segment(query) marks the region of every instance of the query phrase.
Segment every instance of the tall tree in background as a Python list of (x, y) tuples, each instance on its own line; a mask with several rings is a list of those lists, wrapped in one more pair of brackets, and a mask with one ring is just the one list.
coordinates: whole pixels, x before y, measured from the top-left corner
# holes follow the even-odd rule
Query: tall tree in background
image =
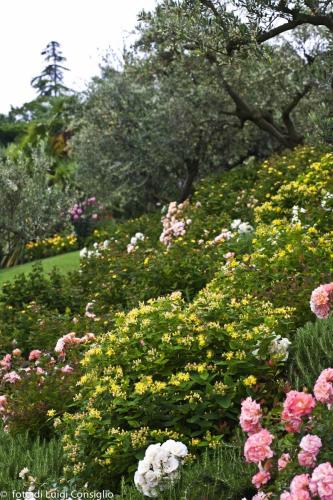
[(64, 72), (69, 70), (61, 64), (67, 59), (62, 54), (59, 43), (55, 41), (51, 41), (41, 53), (45, 58), (47, 65), (40, 75), (32, 79), (31, 84), (38, 92), (39, 96), (54, 97), (67, 93), (70, 90), (63, 84)]

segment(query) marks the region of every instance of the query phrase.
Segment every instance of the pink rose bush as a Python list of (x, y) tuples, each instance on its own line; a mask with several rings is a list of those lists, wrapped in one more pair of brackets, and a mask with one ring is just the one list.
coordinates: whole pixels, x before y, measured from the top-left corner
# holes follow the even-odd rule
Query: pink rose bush
[(314, 290), (311, 295), (310, 303), (310, 307), (313, 313), (320, 319), (324, 319), (328, 317), (330, 313), (332, 305), (333, 297), (333, 283), (321, 285)]
[(176, 202), (170, 202), (166, 215), (162, 219), (163, 230), (160, 236), (160, 242), (169, 248), (174, 239), (184, 236), (186, 233), (186, 227), (191, 223), (190, 219), (186, 220), (183, 213), (184, 209), (186, 209), (189, 204), (188, 199), (184, 202), (179, 204)]
[(0, 363), (0, 417), (7, 429), (11, 431), (22, 430), (47, 434), (52, 428), (52, 422), (48, 416), (48, 412), (52, 412), (53, 416), (61, 415), (72, 401), (77, 389), (76, 385), (81, 375), (81, 368), (80, 363), (85, 345), (90, 345), (95, 338), (94, 334), (88, 333), (81, 337), (77, 337), (75, 332), (70, 332), (59, 339), (56, 345), (55, 354), (37, 349), (32, 350), (25, 358), (19, 349), (15, 348), (13, 352), (4, 356)]
[[(279, 422), (275, 409), (271, 415), (264, 415), (260, 405), (249, 397), (242, 402), (240, 422), (241, 429), (249, 435), (244, 446), (244, 455), (246, 462), (257, 464), (259, 470), (252, 478), (252, 483), (259, 491), (251, 500), (265, 499), (296, 500), (309, 500), (316, 498), (323, 500), (333, 500), (333, 467), (329, 460), (333, 457), (331, 442), (328, 438), (332, 428), (332, 417), (330, 409), (332, 398), (333, 369), (329, 368), (322, 371), (314, 386), (314, 395), (300, 391), (290, 390), (286, 395)], [(270, 426), (270, 430), (265, 428), (265, 422)], [(282, 423), (285, 431), (280, 427)]]

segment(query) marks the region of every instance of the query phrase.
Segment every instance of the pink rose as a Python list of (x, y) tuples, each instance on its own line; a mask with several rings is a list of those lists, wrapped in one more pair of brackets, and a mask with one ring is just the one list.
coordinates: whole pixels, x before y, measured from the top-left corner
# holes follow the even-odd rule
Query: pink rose
[(244, 447), (244, 455), (247, 462), (259, 463), (273, 456), (273, 452), (269, 445), (271, 444), (274, 437), (270, 432), (265, 429), (263, 429), (256, 433), (251, 435), (247, 440)]
[(283, 492), (280, 497), (280, 500), (311, 500), (310, 494), (308, 490), (309, 484), (309, 474), (303, 474), (299, 475), (296, 475), (291, 482), (290, 487), (290, 493), (286, 491)]
[(299, 474), (301, 475), (296, 475), (292, 480), (290, 485), (290, 489), (291, 493), (296, 493), (300, 490), (305, 489), (307, 489), (309, 485), (309, 474)]
[(262, 492), (258, 492), (255, 496), (252, 497), (252, 500), (269, 500), (269, 495), (265, 494), (267, 493)]
[(283, 410), (281, 418), (285, 423), (286, 429), (290, 432), (299, 432), (301, 424), (301, 417), (307, 415), (311, 413), (316, 404), (315, 400), (312, 395), (304, 392), (300, 392), (292, 390), (287, 393), (287, 395), (283, 405)]
[(269, 481), (271, 477), (269, 472), (267, 471), (263, 470), (261, 471), (260, 471), (252, 477), (252, 484), (258, 489), (263, 485), (264, 485)]
[(6, 354), (0, 361), (0, 366), (5, 369), (8, 370), (11, 368), (11, 358), (12, 358), (10, 354)]
[(71, 373), (75, 370), (73, 368), (68, 365), (65, 365), (67, 366), (61, 368), (61, 372), (67, 374)]
[(285, 453), (281, 455), (281, 456), (278, 460), (278, 470), (281, 471), (285, 468), (290, 461), (290, 455), (289, 453)]
[(42, 353), (42, 351), (38, 350), (32, 350), (29, 355), (29, 361), (34, 361), (39, 359)]
[(319, 376), (314, 386), (314, 393), (317, 400), (324, 404), (331, 405), (333, 402), (333, 388), (332, 384), (333, 378), (333, 368), (328, 368), (323, 370)]
[(300, 443), (300, 448), (305, 451), (311, 454), (316, 455), (317, 455), (322, 445), (322, 441), (319, 437), (315, 435), (307, 434), (302, 439)]
[(311, 295), (310, 304), (311, 311), (319, 318), (322, 319), (327, 318), (330, 312), (332, 302), (333, 294), (333, 283), (321, 285), (314, 290)]
[(332, 465), (328, 462), (325, 463), (321, 464), (313, 471), (310, 482), (310, 490), (313, 495), (318, 495), (321, 500), (333, 500), (333, 469)]
[(14, 371), (12, 371), (4, 375), (3, 380), (5, 382), (14, 383), (22, 379), (21, 378), (21, 377)]
[(260, 431), (261, 427), (260, 420), (262, 416), (261, 409), (260, 405), (253, 401), (251, 397), (247, 397), (242, 403), (241, 407), (240, 424), (243, 431), (252, 434)]
[(289, 492), (285, 491), (280, 495), (280, 500), (293, 500), (292, 497), (292, 496)]
[(298, 459), (299, 465), (300, 465), (307, 468), (311, 468), (315, 466), (316, 460), (316, 456), (309, 453), (305, 451), (300, 451), (302, 452), (298, 453)]

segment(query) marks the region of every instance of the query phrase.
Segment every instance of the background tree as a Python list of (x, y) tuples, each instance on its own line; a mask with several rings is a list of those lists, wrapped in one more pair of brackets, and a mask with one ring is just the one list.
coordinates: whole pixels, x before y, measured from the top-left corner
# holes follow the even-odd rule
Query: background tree
[(60, 221), (65, 220), (63, 216), (72, 203), (72, 198), (69, 192), (62, 190), (58, 185), (50, 185), (48, 172), (50, 167), (48, 156), (45, 152), (44, 144), (40, 144), (28, 157), (22, 153), (15, 159), (8, 156), (0, 161), (0, 239), (1, 243), (0, 252), (2, 256), (1, 265), (6, 266), (13, 265), (20, 257), (26, 243), (37, 238), (53, 234)]
[(32, 79), (31, 84), (37, 91), (40, 96), (53, 96), (55, 97), (68, 92), (69, 89), (63, 83), (64, 75), (64, 71), (70, 71), (61, 64), (67, 59), (61, 54), (60, 45), (57, 41), (51, 41), (41, 53), (43, 55), (47, 65), (39, 76)]
[[(250, 95), (244, 95), (240, 90), (249, 80), (247, 74), (240, 74), (240, 68), (256, 71), (259, 65), (269, 67), (272, 57), (272, 44), (262, 43), (280, 34), (280, 30), (270, 30), (268, 38), (259, 38), (259, 33), (268, 32), (269, 26), (281, 21), (282, 13), (277, 11), (277, 6), (287, 3), (270, 1), (255, 2), (247, 1), (234, 3), (234, 9), (230, 9), (230, 3), (223, 1), (195, 0), (178, 2), (166, 0), (160, 3), (154, 12), (141, 14), (141, 37), (137, 45), (146, 54), (152, 55), (167, 67), (173, 61), (181, 59), (182, 55), (189, 52), (202, 55), (212, 65), (219, 69), (221, 90), (227, 93), (234, 106), (234, 113), (242, 123), (249, 121), (267, 133), (283, 147), (292, 147), (304, 141), (304, 131), (296, 127), (293, 116), (297, 107), (310, 92), (321, 84), (321, 91), (325, 87), (324, 83), (331, 79), (330, 43), (314, 44), (308, 43), (309, 53), (299, 54), (289, 37), (289, 44), (304, 63), (302, 69), (303, 85), (299, 84), (301, 80), (296, 74), (301, 64), (296, 67), (290, 66), (292, 78), (285, 78), (294, 81), (298, 80), (298, 85), (288, 86), (288, 92), (284, 92), (280, 107), (272, 113), (270, 95), (271, 87), (274, 83), (274, 75), (269, 86), (263, 89), (262, 99), (252, 100)], [(320, 19), (326, 34), (308, 29), (307, 34), (308, 39), (320, 36), (323, 41), (328, 34), (331, 41), (330, 21), (331, 17), (329, 2), (321, 2), (327, 5), (321, 9)], [(295, 30), (300, 25), (315, 25), (316, 15), (307, 14), (313, 22), (306, 22), (302, 16), (302, 23), (288, 24), (288, 30), (293, 39)], [(290, 48), (286, 58), (279, 58), (284, 67), (289, 63)], [(323, 72), (324, 63), (319, 63), (318, 59), (324, 61), (327, 69)], [(304, 2), (304, 8), (309, 9), (308, 2)], [(277, 48), (281, 42), (280, 38), (275, 44)], [(237, 16), (237, 12), (242, 12), (242, 17)]]

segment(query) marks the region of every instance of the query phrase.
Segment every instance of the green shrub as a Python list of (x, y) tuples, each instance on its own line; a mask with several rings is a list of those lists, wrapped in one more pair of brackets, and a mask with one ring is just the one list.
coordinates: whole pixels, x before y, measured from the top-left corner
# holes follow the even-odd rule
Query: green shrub
[(26, 491), (22, 479), (19, 478), (19, 472), (26, 467), (34, 477), (38, 478), (41, 483), (48, 481), (56, 480), (61, 474), (63, 463), (63, 453), (61, 445), (58, 441), (53, 439), (47, 442), (43, 441), (37, 437), (32, 440), (27, 434), (21, 434), (13, 436), (0, 429), (0, 439), (1, 443), (0, 450), (0, 490), (6, 492), (11, 495), (13, 491)]
[(298, 329), (293, 339), (292, 354), (290, 365), (290, 380), (293, 386), (300, 390), (304, 386), (311, 390), (316, 380), (323, 369), (333, 366), (333, 346), (332, 342), (333, 336), (333, 315), (325, 320), (318, 320), (314, 323), (308, 323), (303, 327)]

